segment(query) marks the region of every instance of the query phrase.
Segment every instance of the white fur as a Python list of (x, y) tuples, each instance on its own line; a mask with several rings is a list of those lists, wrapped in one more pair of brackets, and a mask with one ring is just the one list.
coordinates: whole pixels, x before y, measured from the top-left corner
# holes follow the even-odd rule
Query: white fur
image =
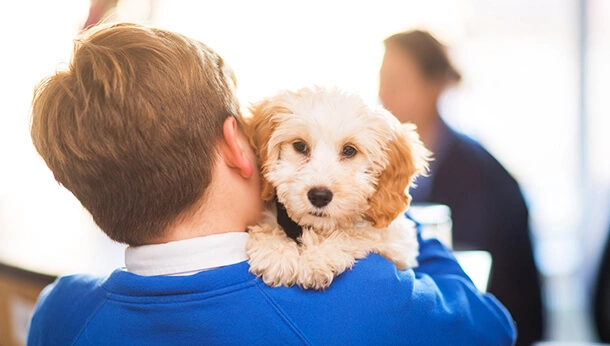
[[(413, 224), (401, 215), (386, 228), (376, 228), (364, 217), (369, 208), (369, 200), (377, 190), (378, 179), (388, 164), (388, 143), (393, 140), (401, 124), (386, 109), (368, 107), (359, 96), (344, 93), (337, 89), (327, 89), (315, 87), (294, 93), (285, 91), (267, 100), (267, 107), (279, 107), (287, 111), (275, 114), (268, 120), (278, 124), (268, 139), (267, 161), (262, 163), (264, 176), (273, 186), (278, 199), (285, 206), (289, 216), (304, 228), (300, 246), (286, 236), (276, 222), (274, 208), (269, 208), (262, 224), (250, 228), (251, 237), (247, 247), (251, 272), (261, 277), (270, 286), (297, 284), (305, 288), (323, 289), (329, 286), (335, 276), (352, 267), (355, 261), (374, 251), (395, 262), (399, 269), (417, 266), (418, 245)], [(331, 203), (319, 209), (308, 200), (308, 191), (315, 187), (330, 189), (333, 195)], [(295, 150), (292, 144), (298, 141), (306, 143), (310, 151), (306, 155)], [(347, 158), (341, 154), (346, 144), (355, 147), (358, 154)]]

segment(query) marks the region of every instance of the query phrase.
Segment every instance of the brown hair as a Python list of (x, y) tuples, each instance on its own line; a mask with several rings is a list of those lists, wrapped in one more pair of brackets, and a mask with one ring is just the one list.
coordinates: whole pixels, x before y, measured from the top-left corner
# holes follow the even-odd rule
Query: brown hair
[(419, 30), (417, 30), (394, 34), (384, 40), (385, 47), (397, 47), (413, 57), (418, 66), (425, 77), (431, 80), (441, 80), (447, 82), (453, 82), (458, 83), (461, 79), (461, 75), (451, 63), (447, 53), (446, 47), (441, 44), (434, 36), (427, 32)]
[(72, 59), (66, 71), (61, 71), (41, 82), (36, 88), (32, 105), (31, 134), (34, 145), (53, 173), (56, 180), (72, 192), (91, 214), (98, 225), (113, 240), (131, 245), (147, 244), (162, 236), (170, 225), (197, 209), (210, 183), (217, 153), (216, 144), (222, 133), (223, 121), (233, 115), (241, 126), (241, 116), (234, 90), (234, 76), (220, 56), (202, 43), (172, 32), (132, 24), (122, 23), (92, 28), (76, 41)]

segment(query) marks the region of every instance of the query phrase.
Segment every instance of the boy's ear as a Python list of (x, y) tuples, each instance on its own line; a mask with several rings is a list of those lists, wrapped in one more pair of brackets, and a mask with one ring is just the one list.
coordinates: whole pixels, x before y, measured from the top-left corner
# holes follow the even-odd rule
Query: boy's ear
[(254, 163), (250, 161), (246, 152), (247, 148), (248, 142), (244, 140), (243, 136), (240, 132), (239, 127), (235, 118), (231, 116), (224, 120), (226, 121), (223, 124), (223, 137), (225, 146), (222, 148), (225, 161), (229, 167), (237, 169), (242, 177), (249, 178), (257, 167), (254, 167)]

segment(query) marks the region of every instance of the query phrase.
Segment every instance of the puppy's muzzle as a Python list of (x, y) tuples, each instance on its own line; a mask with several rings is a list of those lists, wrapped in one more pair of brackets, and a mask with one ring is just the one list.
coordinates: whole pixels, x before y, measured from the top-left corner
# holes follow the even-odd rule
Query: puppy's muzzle
[(321, 208), (327, 205), (332, 201), (333, 195), (331, 191), (326, 188), (314, 187), (308, 191), (307, 195), (310, 202), (316, 207)]

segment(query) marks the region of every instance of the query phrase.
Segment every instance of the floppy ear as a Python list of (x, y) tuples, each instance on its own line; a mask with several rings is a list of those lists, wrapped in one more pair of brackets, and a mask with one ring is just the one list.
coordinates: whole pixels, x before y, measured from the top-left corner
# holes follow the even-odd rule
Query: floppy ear
[(379, 178), (376, 192), (369, 200), (369, 209), (365, 215), (365, 219), (371, 222), (374, 227), (381, 228), (387, 227), (391, 222), (408, 208), (411, 198), (408, 192), (408, 188), (417, 176), (427, 171), (430, 158), (430, 153), (421, 142), (413, 124), (401, 124), (397, 129), (393, 138), (389, 144), (387, 152), (388, 163)]
[(275, 196), (275, 190), (273, 186), (265, 177), (267, 169), (266, 164), (269, 159), (269, 154), (271, 151), (269, 147), (269, 141), (278, 124), (277, 117), (274, 116), (281, 112), (287, 112), (284, 108), (272, 105), (270, 101), (267, 99), (254, 104), (250, 107), (251, 117), (245, 119), (245, 127), (250, 143), (253, 148), (258, 160), (259, 168), (262, 167), (262, 172), (261, 181), (262, 187), (261, 191), (262, 199), (266, 202), (271, 201)]

